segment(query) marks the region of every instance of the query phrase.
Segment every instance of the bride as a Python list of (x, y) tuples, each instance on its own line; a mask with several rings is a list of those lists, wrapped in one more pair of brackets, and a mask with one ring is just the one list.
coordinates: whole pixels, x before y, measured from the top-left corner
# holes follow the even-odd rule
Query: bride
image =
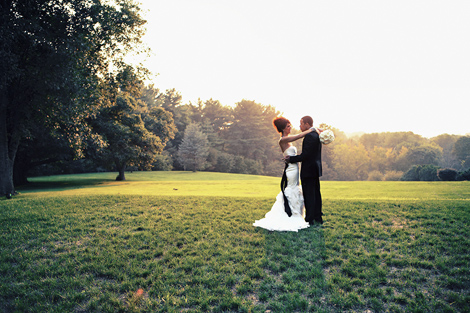
[[(286, 166), (285, 173), (287, 180), (287, 187), (277, 195), (276, 200), (271, 209), (263, 219), (257, 220), (253, 223), (253, 226), (263, 228), (272, 231), (297, 231), (301, 229), (309, 227), (309, 223), (304, 221), (304, 201), (301, 189), (299, 185), (299, 167), (298, 163), (290, 163)], [(296, 147), (290, 143), (301, 138), (312, 131), (312, 129), (307, 130), (299, 134), (290, 136), (291, 129), (291, 125), (290, 121), (282, 117), (278, 117), (273, 120), (273, 125), (281, 135), (279, 142), (284, 157), (297, 155)], [(288, 206), (285, 206), (285, 199), (287, 199)], [(290, 217), (287, 212), (292, 214)]]

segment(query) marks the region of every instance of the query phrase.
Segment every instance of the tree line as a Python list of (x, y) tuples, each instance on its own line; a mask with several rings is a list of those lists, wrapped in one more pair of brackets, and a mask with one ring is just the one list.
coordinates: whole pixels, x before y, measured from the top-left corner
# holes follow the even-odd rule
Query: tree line
[[(174, 170), (209, 171), (280, 176), (284, 167), (278, 142), (279, 135), (272, 125), (272, 120), (281, 114), (274, 107), (257, 103), (251, 100), (242, 100), (233, 106), (226, 106), (214, 99), (183, 104), (181, 94), (173, 88), (162, 93), (151, 85), (144, 86), (136, 101), (140, 104), (140, 112), (154, 112), (142, 119), (158, 116), (159, 128), (148, 128), (149, 132), (163, 139), (167, 143), (158, 149), (153, 150), (153, 156), (143, 154), (129, 142), (122, 142), (122, 139), (136, 135), (135, 141), (143, 140), (142, 131), (136, 131), (130, 128), (117, 132), (116, 119), (110, 119), (108, 114), (97, 121), (97, 131), (105, 130), (108, 145), (99, 155), (93, 150), (94, 156), (89, 158), (88, 168), (84, 167), (80, 171), (116, 170), (120, 172), (118, 179), (124, 178), (124, 169), (133, 170)], [(470, 136), (464, 136), (444, 134), (429, 139), (410, 132), (394, 132), (365, 134), (351, 138), (340, 130), (321, 123), (319, 127), (333, 129), (337, 139), (332, 143), (323, 147), (322, 155), (324, 170), (323, 180), (427, 180), (449, 180), (468, 179), (470, 164)], [(68, 167), (58, 164), (56, 168), (46, 167), (35, 174), (42, 175), (53, 172), (59, 173), (72, 172), (73, 167)], [(118, 108), (113, 107), (115, 115), (126, 116), (127, 108), (121, 104), (121, 113), (117, 112)], [(294, 143), (301, 152), (301, 140)], [(119, 142), (112, 141), (112, 134), (119, 138)], [(114, 125), (109, 131), (105, 126), (110, 124)], [(129, 112), (135, 115), (136, 109), (132, 108)], [(118, 159), (121, 163), (111, 162)], [(300, 131), (293, 129), (294, 134)]]
[[(279, 135), (272, 126), (272, 120), (281, 114), (275, 108), (248, 100), (242, 100), (233, 107), (222, 105), (219, 101), (211, 99), (204, 101), (199, 100), (197, 104), (182, 104), (180, 95), (174, 88), (158, 96), (164, 108), (173, 114), (177, 128), (177, 135), (169, 141), (162, 154), (157, 170), (199, 170), (280, 176), (283, 168), (280, 149), (277, 143)], [(470, 167), (470, 137), (444, 134), (429, 139), (410, 132), (397, 132), (366, 134), (350, 139), (339, 129), (320, 123), (319, 127), (332, 128), (337, 138), (332, 144), (323, 147), (324, 180), (439, 180), (438, 171), (444, 169), (456, 171), (455, 179), (468, 179), (468, 172), (464, 174)], [(425, 169), (432, 171), (431, 176), (423, 174), (419, 177), (409, 174), (416, 171), (417, 167), (424, 173)], [(294, 143), (301, 152), (301, 140)], [(441, 179), (449, 180), (448, 175)], [(300, 132), (294, 129), (293, 133)]]
[[(27, 176), (90, 171), (118, 171), (117, 180), (125, 180), (125, 170), (200, 170), (280, 176), (283, 166), (277, 141), (280, 136), (271, 125), (273, 118), (281, 114), (274, 107), (243, 99), (231, 107), (212, 99), (183, 104), (181, 94), (174, 89), (163, 91), (144, 83), (150, 74), (147, 69), (126, 63), (126, 54), (146, 52), (141, 40), (147, 22), (142, 18), (140, 8), (131, 0), (102, 1), (96, 0), (44, 0), (34, 1), (0, 0), (0, 194), (7, 195), (14, 193), (15, 185), (27, 183)], [(323, 148), (324, 179), (335, 180), (397, 179), (404, 177), (421, 179), (429, 166), (449, 170), (447, 176), (465, 180), (469, 165), (469, 136), (442, 135), (428, 140), (411, 132), (397, 133), (366, 134), (357, 138), (349, 138), (340, 130), (333, 128), (337, 138), (335, 142)], [(300, 148), (302, 142), (297, 140), (296, 145)]]

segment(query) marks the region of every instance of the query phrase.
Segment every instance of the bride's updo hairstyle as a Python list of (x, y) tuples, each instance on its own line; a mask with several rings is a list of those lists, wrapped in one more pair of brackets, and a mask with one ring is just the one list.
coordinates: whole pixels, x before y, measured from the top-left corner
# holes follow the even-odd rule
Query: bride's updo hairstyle
[(274, 119), (273, 122), (274, 127), (276, 128), (279, 133), (283, 133), (282, 132), (290, 122), (289, 120), (283, 117), (278, 117)]

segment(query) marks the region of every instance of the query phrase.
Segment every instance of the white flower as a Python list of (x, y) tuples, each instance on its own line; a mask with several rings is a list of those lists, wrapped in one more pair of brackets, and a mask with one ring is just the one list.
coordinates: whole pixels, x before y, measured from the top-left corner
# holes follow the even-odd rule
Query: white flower
[(334, 141), (335, 137), (333, 131), (329, 129), (328, 129), (324, 131), (319, 135), (321, 143), (326, 144), (328, 144)]

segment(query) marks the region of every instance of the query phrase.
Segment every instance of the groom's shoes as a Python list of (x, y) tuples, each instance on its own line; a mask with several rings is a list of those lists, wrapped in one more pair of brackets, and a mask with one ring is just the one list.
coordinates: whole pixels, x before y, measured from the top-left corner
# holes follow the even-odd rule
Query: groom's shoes
[(320, 219), (316, 219), (312, 221), (309, 222), (309, 223), (311, 226), (316, 225), (322, 225), (323, 223), (323, 221), (321, 217)]

